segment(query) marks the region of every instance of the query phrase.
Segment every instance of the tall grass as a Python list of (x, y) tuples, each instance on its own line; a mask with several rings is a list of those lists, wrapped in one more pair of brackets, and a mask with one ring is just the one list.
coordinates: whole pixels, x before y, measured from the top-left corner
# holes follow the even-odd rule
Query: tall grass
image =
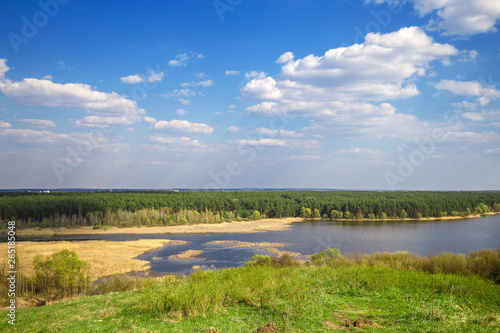
[(397, 252), (393, 253), (383, 252), (378, 252), (371, 254), (364, 254), (357, 252), (351, 253), (341, 256), (340, 251), (331, 249), (325, 250), (321, 253), (311, 256), (311, 260), (306, 264), (317, 266), (340, 267), (386, 267), (398, 270), (402, 270), (419, 271), (433, 274), (437, 273), (461, 275), (467, 276), (475, 274), (499, 284), (500, 284), (500, 248), (493, 250), (482, 250), (471, 252), (468, 255), (448, 253), (441, 253), (426, 257), (419, 256), (408, 252)]

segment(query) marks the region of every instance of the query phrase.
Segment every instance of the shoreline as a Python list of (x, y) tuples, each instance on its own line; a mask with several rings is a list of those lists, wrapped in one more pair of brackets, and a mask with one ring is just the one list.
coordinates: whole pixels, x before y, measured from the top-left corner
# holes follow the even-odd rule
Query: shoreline
[(45, 229), (39, 228), (35, 228), (21, 229), (16, 232), (19, 237), (41, 237), (62, 236), (85, 235), (118, 234), (191, 234), (200, 233), (204, 234), (215, 233), (253, 233), (271, 231), (289, 230), (291, 223), (298, 222), (303, 222), (303, 218), (286, 217), (288, 218), (273, 218), (249, 221), (239, 221), (225, 222), (214, 224), (200, 224), (186, 225), (149, 227), (145, 226), (141, 227), (130, 227), (126, 228), (112, 227), (105, 229), (93, 229), (93, 227), (82, 227), (73, 229), (67, 228), (49, 228)]
[[(111, 226), (106, 229), (93, 229), (93, 227), (65, 228), (35, 228), (21, 229), (16, 232), (19, 237), (45, 237), (62, 236), (85, 235), (120, 234), (199, 234), (219, 233), (253, 233), (286, 230), (290, 229), (292, 223), (314, 221), (322, 221), (327, 219), (322, 218), (305, 220), (300, 217), (288, 217), (284, 218), (272, 218), (249, 221), (236, 221), (208, 224), (176, 225), (178, 226), (132, 227), (123, 228)], [(460, 216), (430, 217), (425, 218), (387, 219), (329, 219), (326, 221), (345, 222), (376, 222), (399, 221), (439, 221), (452, 220), (471, 219), (500, 214), (500, 212), (489, 212), (482, 215), (472, 215), (464, 217)]]

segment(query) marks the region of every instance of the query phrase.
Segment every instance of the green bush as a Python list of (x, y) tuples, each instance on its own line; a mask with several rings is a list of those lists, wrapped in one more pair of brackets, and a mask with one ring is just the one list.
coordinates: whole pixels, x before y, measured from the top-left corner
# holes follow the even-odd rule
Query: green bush
[(86, 262), (79, 260), (78, 255), (74, 252), (66, 249), (53, 254), (48, 258), (44, 260), (40, 255), (36, 255), (33, 260), (33, 264), (35, 272), (34, 282), (38, 288), (47, 296), (53, 291), (59, 292), (62, 297), (81, 292), (88, 287), (90, 280), (85, 274), (89, 266)]

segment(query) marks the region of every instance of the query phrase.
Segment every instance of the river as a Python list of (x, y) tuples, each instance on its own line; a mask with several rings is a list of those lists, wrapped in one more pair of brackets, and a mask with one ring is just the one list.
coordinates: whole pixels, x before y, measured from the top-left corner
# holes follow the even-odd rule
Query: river
[[(141, 239), (164, 239), (186, 240), (188, 244), (175, 246), (169, 245), (138, 257), (151, 262), (151, 271), (161, 273), (187, 273), (196, 265), (216, 268), (241, 266), (255, 254), (272, 254), (263, 247), (230, 248), (226, 246), (206, 244), (212, 241), (267, 242), (288, 243), (287, 247), (278, 247), (279, 250), (297, 252), (306, 255), (317, 253), (326, 248), (338, 248), (343, 253), (359, 251), (363, 253), (407, 251), (424, 256), (441, 252), (467, 253), (481, 249), (494, 249), (500, 247), (500, 214), (486, 217), (460, 220), (438, 221), (380, 221), (348, 222), (316, 221), (293, 224), (290, 230), (248, 234), (148, 234), (137, 235), (123, 234), (106, 235), (51, 237), (50, 240), (79, 240), (100, 239), (122, 241)], [(196, 258), (187, 260), (175, 259), (168, 259), (168, 257), (187, 250), (199, 250), (204, 251)], [(49, 240), (39, 238), (31, 240)]]

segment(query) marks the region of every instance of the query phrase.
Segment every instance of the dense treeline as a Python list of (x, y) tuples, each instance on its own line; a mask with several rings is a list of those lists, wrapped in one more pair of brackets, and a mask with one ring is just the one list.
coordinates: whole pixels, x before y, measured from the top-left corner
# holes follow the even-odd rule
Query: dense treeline
[(178, 192), (108, 192), (4, 193), (0, 194), (0, 220), (17, 220), (19, 227), (36, 225), (45, 226), (116, 225), (126, 221), (125, 225), (165, 225), (200, 222), (204, 223), (244, 219), (256, 219), (262, 217), (286, 217), (371, 218), (404, 218), (437, 217), (451, 215), (468, 215), (492, 210), (499, 211), (500, 192), (386, 192), (364, 191), (234, 191), (226, 192), (194, 191)]

